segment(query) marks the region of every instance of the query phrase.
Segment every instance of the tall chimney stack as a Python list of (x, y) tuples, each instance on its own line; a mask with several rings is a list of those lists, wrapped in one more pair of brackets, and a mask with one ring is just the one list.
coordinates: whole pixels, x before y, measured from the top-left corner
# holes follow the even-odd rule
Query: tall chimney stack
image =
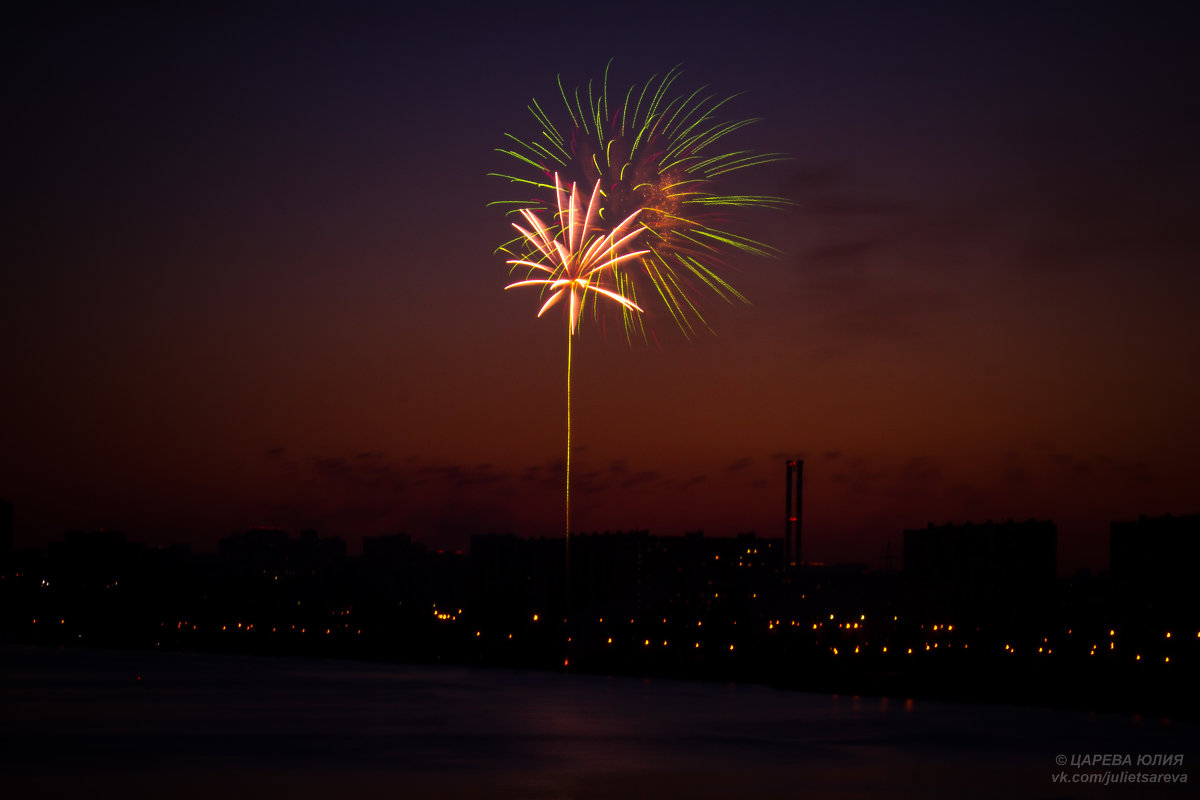
[(785, 569), (792, 569), (803, 563), (801, 557), (803, 460), (787, 460), (785, 535), (784, 539)]

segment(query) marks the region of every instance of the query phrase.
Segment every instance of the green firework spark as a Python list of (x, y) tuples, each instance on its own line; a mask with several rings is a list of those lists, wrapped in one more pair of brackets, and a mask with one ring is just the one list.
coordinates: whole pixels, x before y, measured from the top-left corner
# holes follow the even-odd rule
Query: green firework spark
[[(569, 91), (558, 78), (558, 89), (565, 115), (558, 123), (535, 98), (528, 107), (540, 130), (529, 140), (505, 133), (509, 146), (496, 149), (518, 163), (522, 173), (491, 173), (528, 192), (523, 198), (492, 202), (515, 214), (522, 208), (553, 209), (555, 172), (586, 187), (601, 183), (600, 221), (611, 224), (641, 209), (637, 222), (644, 228), (640, 246), (650, 251), (638, 261), (627, 264), (611, 275), (615, 291), (637, 303), (640, 294), (655, 296), (686, 336), (694, 335), (698, 326), (708, 327), (701, 309), (701, 295), (711, 293), (727, 302), (747, 300), (720, 275), (736, 252), (766, 257), (776, 254), (772, 247), (730, 231), (725, 227), (738, 211), (751, 208), (778, 208), (790, 204), (784, 197), (721, 193), (722, 175), (788, 158), (782, 154), (727, 149), (726, 139), (760, 118), (725, 120), (719, 114), (734, 97), (711, 94), (705, 86), (683, 95), (674, 92), (681, 73), (678, 67), (625, 90), (624, 95), (610, 95), (608, 78), (610, 62), (598, 87), (592, 82)], [(645, 335), (643, 316), (623, 309), (624, 333)], [(518, 236), (497, 249), (517, 259), (528, 259), (527, 243)]]

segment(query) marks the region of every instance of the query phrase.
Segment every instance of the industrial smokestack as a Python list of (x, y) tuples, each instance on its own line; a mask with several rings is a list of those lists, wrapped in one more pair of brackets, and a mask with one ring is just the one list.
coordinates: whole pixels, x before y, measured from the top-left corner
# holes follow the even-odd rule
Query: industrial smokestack
[(802, 512), (803, 460), (788, 460), (787, 468), (785, 522), (784, 550), (785, 554), (785, 569), (791, 569), (802, 564), (801, 552)]

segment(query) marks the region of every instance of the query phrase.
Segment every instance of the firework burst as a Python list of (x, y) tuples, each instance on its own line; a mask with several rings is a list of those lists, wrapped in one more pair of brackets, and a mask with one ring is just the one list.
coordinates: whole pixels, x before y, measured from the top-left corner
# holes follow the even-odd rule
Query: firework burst
[(507, 261), (513, 268), (526, 267), (531, 273), (546, 272), (546, 278), (529, 278), (507, 285), (505, 289), (527, 286), (541, 286), (550, 296), (538, 312), (539, 317), (565, 297), (569, 298), (568, 327), (569, 335), (574, 335), (582, 312), (591, 292), (614, 300), (627, 312), (641, 312), (641, 308), (628, 298), (598, 284), (606, 273), (613, 274), (622, 263), (647, 255), (651, 251), (645, 250), (620, 254), (620, 250), (642, 232), (642, 228), (632, 228), (639, 211), (635, 211), (606, 235), (597, 235), (600, 184), (596, 183), (586, 210), (582, 208), (577, 186), (573, 184), (569, 195), (561, 186), (559, 177), (554, 175), (554, 185), (558, 208), (555, 230), (562, 233), (555, 236), (531, 209), (521, 209), (520, 213), (529, 225), (529, 229), (513, 224), (522, 237), (547, 263), (513, 258)]
[(626, 314), (640, 313), (642, 309), (630, 299), (600, 284), (626, 262), (646, 256), (650, 251), (621, 252), (645, 230), (634, 225), (641, 210), (635, 210), (607, 234), (602, 234), (599, 224), (600, 184), (596, 183), (586, 210), (582, 206), (577, 184), (572, 184), (569, 193), (564, 190), (556, 173), (554, 183), (557, 211), (554, 224), (548, 226), (530, 209), (519, 210), (529, 228), (513, 223), (531, 253), (531, 257), (509, 259), (510, 270), (527, 269), (527, 278), (507, 285), (505, 289), (536, 285), (548, 296), (538, 313), (539, 317), (565, 298), (567, 302), (568, 321), (566, 387), (566, 462), (565, 509), (568, 565), (570, 529), (571, 404), (572, 342), (585, 306), (592, 298), (603, 297), (615, 301)]
[[(766, 195), (722, 194), (719, 188), (721, 178), (729, 173), (786, 158), (782, 154), (725, 149), (725, 139), (758, 119), (721, 121), (718, 114), (733, 97), (710, 94), (705, 86), (688, 94), (672, 94), (680, 74), (678, 67), (610, 99), (607, 66), (601, 85), (567, 91), (559, 78), (558, 86), (567, 117), (560, 127), (535, 99), (528, 108), (541, 129), (539, 137), (527, 141), (506, 133), (511, 147), (498, 149), (532, 172), (529, 176), (493, 173), (529, 190), (534, 198), (496, 201), (530, 215), (530, 206), (544, 208), (547, 193), (561, 194), (556, 180), (559, 173), (599, 189), (596, 217), (604, 226), (637, 214), (636, 227), (644, 232), (640, 245), (647, 250), (614, 266), (608, 276), (614, 291), (635, 305), (643, 295), (655, 296), (687, 337), (706, 324), (701, 308), (701, 295), (707, 291), (726, 301), (746, 301), (720, 274), (732, 254), (773, 255), (773, 248), (725, 229), (731, 212), (742, 207), (784, 207), (786, 199)], [(537, 257), (539, 242), (524, 234), (498, 248), (521, 262)], [(641, 315), (620, 304), (626, 334), (646, 334)]]

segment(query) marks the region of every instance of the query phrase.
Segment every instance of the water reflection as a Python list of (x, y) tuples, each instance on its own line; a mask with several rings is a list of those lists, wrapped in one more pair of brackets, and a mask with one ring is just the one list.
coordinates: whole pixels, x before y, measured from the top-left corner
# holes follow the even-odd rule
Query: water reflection
[(239, 793), (273, 775), (294, 797), (343, 796), (352, 785), (360, 796), (395, 796), (399, 786), (410, 796), (612, 797), (623, 796), (791, 797), (796, 796), (883, 797), (905, 794), (932, 796), (1114, 797), (1113, 792), (1066, 791), (1050, 782), (1055, 756), (1062, 752), (1181, 752), (1199, 757), (1197, 726), (1105, 714), (934, 703), (917, 700), (807, 694), (749, 685), (226, 656), (4, 648), (0, 765), (16, 787), (49, 786), (52, 794), (80, 791), (101, 772), (136, 796), (159, 796), (163, 781), (187, 773), (196, 792), (237, 785)]

